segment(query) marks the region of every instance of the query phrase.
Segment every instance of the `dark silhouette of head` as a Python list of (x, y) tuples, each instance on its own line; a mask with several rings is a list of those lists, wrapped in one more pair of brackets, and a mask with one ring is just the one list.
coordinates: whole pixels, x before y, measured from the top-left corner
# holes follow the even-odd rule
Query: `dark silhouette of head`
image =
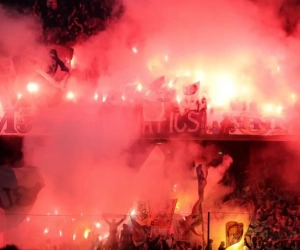
[(18, 250), (20, 249), (13, 245), (8, 245), (5, 247), (0, 249), (1, 250)]

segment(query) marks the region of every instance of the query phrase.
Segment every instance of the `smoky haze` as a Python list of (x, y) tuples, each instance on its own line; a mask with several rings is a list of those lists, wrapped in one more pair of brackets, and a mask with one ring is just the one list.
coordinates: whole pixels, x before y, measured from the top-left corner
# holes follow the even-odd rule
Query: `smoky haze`
[[(125, 11), (121, 18), (112, 22), (106, 30), (84, 42), (75, 45), (74, 69), (77, 73), (71, 76), (70, 86), (75, 92), (84, 91), (86, 87), (82, 77), (93, 61), (97, 58), (99, 75), (97, 82), (97, 92), (107, 95), (115, 91), (120, 95), (133, 86), (127, 99), (135, 99), (134, 92), (137, 83), (142, 83), (145, 87), (150, 81), (165, 74), (168, 79), (177, 76), (188, 76), (192, 82), (201, 80), (201, 94), (209, 97), (212, 105), (226, 105), (230, 99), (239, 98), (260, 103), (271, 102), (275, 105), (287, 105), (291, 103), (290, 94), (298, 92), (297, 77), (299, 44), (296, 37), (287, 37), (282, 28), (281, 20), (270, 5), (244, 1), (214, 0), (208, 1), (188, 0), (190, 1), (171, 0), (132, 1), (124, 1)], [(131, 112), (125, 111), (120, 107), (117, 111), (107, 106), (99, 112), (99, 105), (92, 105), (79, 101), (75, 106), (65, 105), (37, 115), (40, 124), (51, 129), (51, 135), (38, 144), (35, 138), (26, 137), (24, 143), (24, 153), (27, 164), (39, 166), (44, 175), (46, 185), (40, 194), (38, 201), (33, 211), (45, 213), (57, 210), (63, 213), (101, 213), (105, 212), (127, 214), (130, 210), (133, 202), (141, 196), (156, 199), (159, 190), (161, 197), (167, 197), (173, 185), (184, 186), (184, 192), (192, 192), (196, 194), (196, 184), (185, 184), (191, 170), (183, 168), (185, 156), (189, 153), (196, 157), (204, 150), (196, 146), (188, 150), (180, 150), (181, 146), (175, 145), (178, 150), (171, 162), (175, 169), (167, 178), (159, 166), (163, 162), (162, 155), (157, 148), (153, 161), (156, 168), (142, 168), (138, 171), (127, 166), (129, 154), (125, 150), (139, 138), (138, 123)], [(3, 45), (11, 51), (19, 51), (24, 44), (29, 51), (34, 51), (38, 34), (34, 27), (38, 20), (8, 17), (3, 10), (0, 13), (4, 30), (0, 37)], [(219, 182), (223, 174), (212, 168), (208, 191), (214, 188), (220, 188)], [(189, 211), (197, 196), (189, 200), (184, 212)], [(226, 171), (231, 163), (221, 165)], [(143, 154), (137, 150), (134, 154)]]

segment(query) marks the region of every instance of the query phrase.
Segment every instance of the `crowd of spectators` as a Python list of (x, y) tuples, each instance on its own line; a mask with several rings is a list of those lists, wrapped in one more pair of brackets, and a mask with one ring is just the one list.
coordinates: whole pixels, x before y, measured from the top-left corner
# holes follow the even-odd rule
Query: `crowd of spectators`
[(121, 3), (117, 0), (28, 0), (26, 1), (22, 0), (2, 0), (1, 3), (8, 9), (14, 9), (23, 14), (28, 16), (32, 16), (39, 19), (42, 23), (42, 31), (41, 40), (47, 44), (71, 44), (75, 41), (81, 41), (105, 29), (112, 18), (116, 18), (120, 16), (123, 11)]

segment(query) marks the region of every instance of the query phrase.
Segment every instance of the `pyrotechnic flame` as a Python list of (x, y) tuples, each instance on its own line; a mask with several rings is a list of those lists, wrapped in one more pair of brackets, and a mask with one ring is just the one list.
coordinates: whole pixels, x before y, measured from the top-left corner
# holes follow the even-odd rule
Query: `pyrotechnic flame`
[(137, 54), (138, 52), (137, 48), (135, 47), (132, 48), (133, 53)]
[(70, 63), (72, 70), (75, 66), (76, 62), (76, 58), (73, 56), (72, 61), (71, 59)]
[(67, 99), (72, 100), (75, 98), (75, 94), (71, 91), (69, 91), (66, 96)]
[(29, 82), (27, 85), (27, 89), (29, 93), (34, 93), (38, 92), (39, 88), (38, 84), (37, 84), (33, 82)]
[(139, 84), (137, 85), (137, 89), (140, 93), (141, 92), (143, 88), (142, 85), (143, 84)]
[(86, 229), (84, 233), (84, 238), (87, 239), (89, 235), (89, 233), (92, 231), (90, 229)]

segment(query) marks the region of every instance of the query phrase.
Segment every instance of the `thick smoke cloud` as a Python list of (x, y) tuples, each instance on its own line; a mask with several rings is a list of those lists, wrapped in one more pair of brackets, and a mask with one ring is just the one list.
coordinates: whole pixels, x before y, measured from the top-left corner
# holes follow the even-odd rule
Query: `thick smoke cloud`
[[(177, 76), (189, 76), (192, 81), (201, 80), (201, 93), (208, 96), (212, 105), (223, 105), (230, 99), (238, 97), (247, 100), (254, 99), (258, 102), (274, 102), (279, 105), (289, 104), (290, 93), (298, 91), (296, 83), (299, 46), (296, 39), (286, 37), (276, 12), (266, 4), (255, 3), (248, 1), (229, 1), (223, 0), (201, 1), (192, 0), (188, 1), (170, 0), (134, 1), (124, 1), (125, 9), (123, 17), (114, 23), (105, 31), (83, 43), (75, 45), (74, 73), (71, 79), (70, 89), (85, 91), (85, 83), (82, 77), (95, 59), (98, 63), (96, 69), (99, 74), (97, 81), (97, 92), (109, 95), (112, 91), (121, 95), (126, 93), (128, 86), (133, 86), (128, 97), (134, 99), (134, 90), (138, 82), (145, 86), (151, 81), (162, 75), (167, 75), (168, 79)], [(52, 212), (56, 209), (66, 213), (97, 213), (108, 212), (117, 213), (128, 213), (133, 202), (140, 194), (156, 197), (157, 192), (149, 193), (150, 187), (161, 183), (161, 195), (167, 195), (174, 184), (184, 187), (184, 192), (196, 192), (196, 183), (186, 184), (191, 171), (181, 167), (186, 163), (183, 158), (188, 154), (196, 156), (202, 153), (203, 148), (195, 148), (188, 150), (180, 150), (181, 145), (171, 144), (175, 149), (175, 156), (171, 164), (175, 167), (167, 179), (158, 165), (156, 170), (144, 169), (143, 176), (127, 166), (128, 153), (124, 153), (128, 147), (138, 139), (138, 121), (132, 118), (132, 114), (119, 109), (117, 113), (108, 107), (101, 111), (101, 119), (98, 119), (99, 106), (78, 102), (75, 107), (66, 105), (38, 116), (39, 121), (51, 131), (51, 137), (44, 138), (42, 144), (38, 144), (34, 138), (25, 138), (24, 152), (27, 164), (33, 164), (41, 167), (46, 179), (46, 187), (40, 195), (35, 211)], [(3, 24), (7, 24), (0, 41), (12, 51), (19, 51), (24, 44), (33, 50), (37, 33), (30, 28), (36, 21), (19, 19), (12, 21), (2, 12)], [(222, 175), (219, 171), (228, 169), (230, 162), (210, 171), (208, 192), (217, 187)], [(184, 211), (188, 212), (195, 199), (190, 199)], [(16, 30), (12, 36), (9, 31)], [(212, 203), (219, 199), (219, 194)], [(131, 182), (137, 178), (138, 182)]]

